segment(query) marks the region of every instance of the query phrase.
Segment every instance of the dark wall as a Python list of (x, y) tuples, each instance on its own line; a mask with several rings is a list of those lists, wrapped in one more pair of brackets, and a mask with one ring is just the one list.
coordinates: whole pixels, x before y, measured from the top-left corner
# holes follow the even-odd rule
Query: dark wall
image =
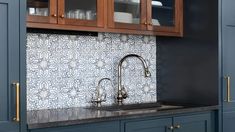
[(218, 104), (218, 0), (184, 0), (184, 38), (162, 37), (157, 37), (157, 65), (158, 73), (157, 77), (158, 83), (158, 100), (166, 102), (173, 102), (185, 104), (190, 104), (211, 105)]

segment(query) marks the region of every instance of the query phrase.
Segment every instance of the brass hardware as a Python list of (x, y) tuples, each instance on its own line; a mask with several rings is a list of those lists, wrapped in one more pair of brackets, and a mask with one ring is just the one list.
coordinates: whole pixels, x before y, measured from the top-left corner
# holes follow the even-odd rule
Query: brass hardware
[(231, 102), (231, 78), (232, 77), (229, 76), (225, 77), (225, 78), (227, 82), (227, 100), (225, 101), (230, 102)]
[(53, 17), (57, 17), (57, 14), (52, 14)]
[(153, 24), (154, 23), (149, 23), (148, 25), (152, 26)]
[(18, 83), (13, 83), (14, 87), (15, 85), (16, 91), (16, 115), (13, 119), (14, 121), (19, 122), (20, 120), (20, 84)]
[(142, 23), (145, 25), (148, 25), (148, 23), (146, 22)]
[(167, 128), (170, 130), (174, 130), (174, 128), (175, 127), (171, 126)]
[(176, 129), (180, 129), (182, 127), (180, 125), (176, 125), (175, 128)]
[(63, 18), (65, 17), (63, 13), (60, 17)]

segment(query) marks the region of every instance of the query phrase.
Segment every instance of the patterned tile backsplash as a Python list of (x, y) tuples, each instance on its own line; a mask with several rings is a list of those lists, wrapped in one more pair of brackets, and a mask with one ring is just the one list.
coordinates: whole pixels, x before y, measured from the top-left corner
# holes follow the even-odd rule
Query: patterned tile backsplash
[(118, 63), (125, 55), (134, 53), (140, 55), (146, 60), (152, 75), (150, 78), (145, 78), (141, 61), (136, 58), (128, 58), (123, 64), (123, 82), (128, 92), (129, 96), (124, 103), (128, 104), (137, 103), (154, 102), (157, 100), (156, 61), (156, 38), (152, 36), (131, 35), (127, 35), (103, 33), (99, 33), (98, 37), (94, 36), (68, 35), (46, 34), (28, 33), (27, 36), (27, 109), (29, 110), (50, 109), (76, 107), (84, 107), (93, 105), (90, 102), (95, 91), (99, 80), (106, 77), (111, 78), (113, 86), (108, 82), (102, 82), (102, 92), (107, 93), (106, 100), (102, 105), (110, 105), (115, 103), (115, 99), (117, 92), (117, 73)]

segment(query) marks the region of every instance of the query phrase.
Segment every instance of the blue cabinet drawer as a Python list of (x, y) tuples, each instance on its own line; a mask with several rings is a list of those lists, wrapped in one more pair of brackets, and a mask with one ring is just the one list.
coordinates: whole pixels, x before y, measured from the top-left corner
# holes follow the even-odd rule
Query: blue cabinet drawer
[(140, 121), (132, 122), (128, 122), (124, 123), (125, 132), (168, 132), (168, 129), (171, 125), (172, 127), (172, 118), (165, 118), (161, 119), (153, 119)]
[(71, 126), (61, 127), (52, 128), (38, 129), (28, 131), (30, 132), (119, 132), (119, 121), (115, 121), (111, 122), (105, 122), (97, 123), (87, 124)]

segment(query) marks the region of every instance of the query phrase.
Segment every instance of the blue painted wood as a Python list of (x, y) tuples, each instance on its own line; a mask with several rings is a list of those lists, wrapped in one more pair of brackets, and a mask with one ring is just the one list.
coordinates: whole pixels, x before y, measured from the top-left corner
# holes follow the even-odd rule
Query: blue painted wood
[(0, 132), (18, 132), (19, 130), (19, 123), (12, 121), (13, 117), (15, 117), (15, 92), (12, 86), (13, 81), (14, 82), (19, 82), (19, 44), (20, 46), (19, 39), (19, 0), (0, 0), (0, 55), (0, 59), (1, 63), (0, 68)]
[(186, 116), (174, 117), (174, 126), (180, 125), (180, 128), (175, 128), (174, 132), (215, 132), (214, 129), (215, 126), (214, 125), (212, 120), (213, 120), (211, 113), (207, 113), (203, 114), (193, 115)]
[(233, 0), (222, 0), (222, 16), (223, 24), (226, 25), (235, 26), (235, 13), (234, 15), (235, 10), (234, 5), (235, 7), (235, 1)]
[(223, 31), (222, 36), (223, 36), (222, 40), (223, 58), (223, 70), (222, 70), (224, 78), (226, 76), (230, 76), (231, 78), (231, 101), (233, 102), (227, 102), (227, 83), (225, 79), (223, 79), (223, 105), (224, 111), (229, 111), (234, 110), (235, 112), (235, 63), (234, 58), (235, 54), (234, 50), (235, 52), (235, 27), (225, 26), (224, 28), (223, 26)]
[(224, 121), (223, 128), (223, 132), (234, 132), (235, 130), (235, 111), (231, 112), (224, 112), (223, 117), (223, 123)]
[[(205, 113), (200, 113), (196, 114), (194, 113), (186, 115), (177, 115), (170, 117), (165, 117), (152, 119), (146, 118), (142, 119), (134, 120), (123, 121), (121, 125), (122, 126), (121, 130), (123, 130), (120, 132), (215, 132), (215, 113), (211, 112), (207, 112)], [(180, 127), (179, 129), (175, 128), (172, 130), (169, 129), (170, 126), (178, 126), (176, 125), (180, 125)]]
[(20, 0), (19, 7), (20, 7), (19, 12), (19, 23), (20, 25), (19, 30), (20, 36), (19, 34), (20, 40), (19, 39), (20, 45), (20, 68), (19, 66), (20, 74), (20, 81), (21, 91), (20, 96), (21, 94), (20, 107), (21, 107), (20, 110), (21, 110), (20, 114), (21, 119), (20, 126), (20, 132), (25, 132), (27, 131), (27, 127), (26, 112), (27, 111), (26, 108), (26, 0)]
[(171, 126), (172, 126), (172, 118), (165, 118), (161, 119), (154, 119), (139, 121), (135, 121), (125, 122), (123, 126), (124, 126), (124, 132), (170, 132), (172, 131), (168, 128)]
[(31, 130), (28, 132), (119, 132), (120, 128), (119, 121), (112, 121), (110, 122), (93, 123), (91, 124), (77, 125), (73, 126), (61, 127), (52, 128), (40, 129)]
[[(226, 84), (227, 86), (226, 80), (223, 79), (223, 88), (222, 86), (223, 92), (223, 101), (222, 99), (223, 105), (222, 103), (223, 109), (223, 122), (222, 120), (223, 126), (223, 132), (234, 132), (235, 128), (235, 85), (235, 63), (234, 59), (235, 55), (235, 31), (235, 27), (234, 27), (230, 25), (223, 25), (222, 28), (222, 65), (223, 69), (222, 70), (223, 76), (230, 76), (231, 78), (231, 102), (227, 102), (227, 91)], [(235, 1), (234, 4), (235, 6)]]

